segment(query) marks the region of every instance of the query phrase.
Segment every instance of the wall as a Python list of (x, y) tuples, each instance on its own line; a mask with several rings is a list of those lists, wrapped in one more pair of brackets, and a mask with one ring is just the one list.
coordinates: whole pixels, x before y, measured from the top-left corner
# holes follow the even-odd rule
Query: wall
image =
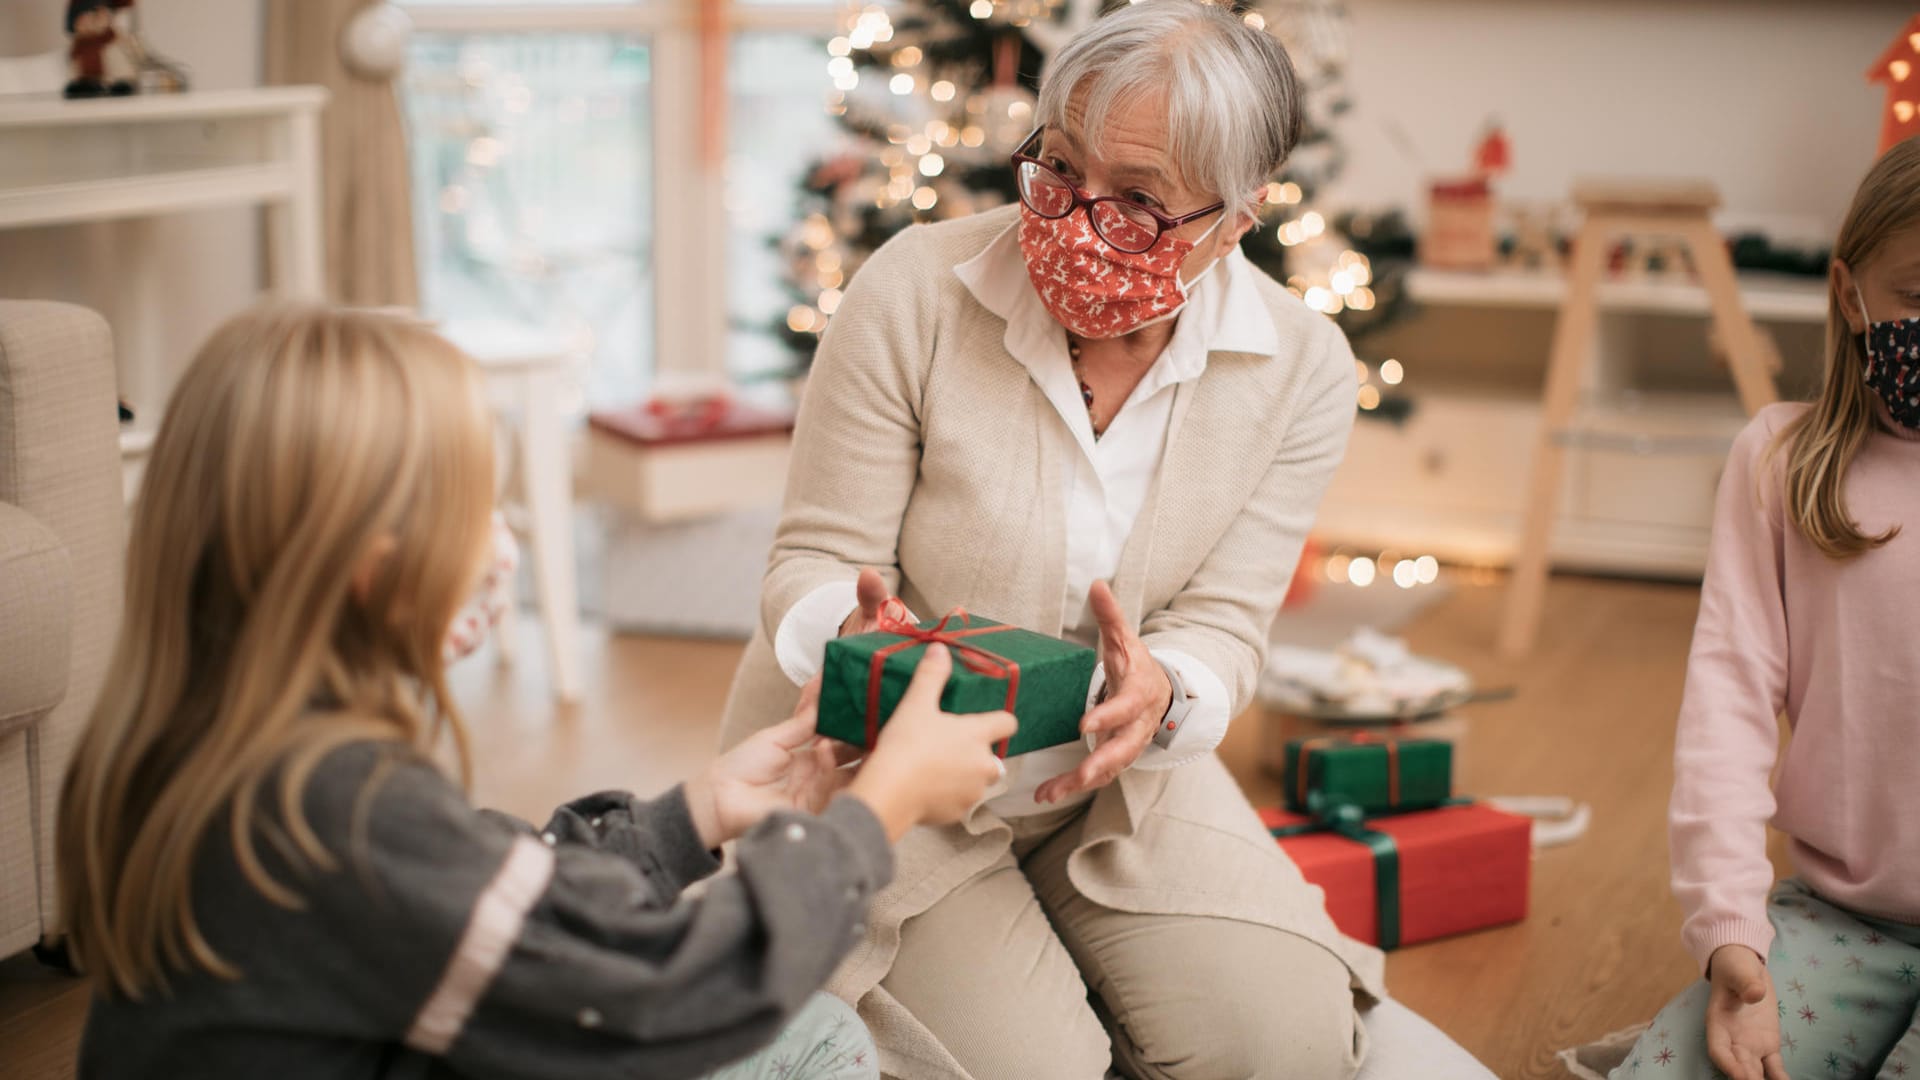
[(1332, 195), (1337, 202), (1420, 207), (1425, 175), (1462, 170), (1488, 115), (1499, 115), (1511, 139), (1515, 167), (1501, 189), (1509, 199), (1563, 200), (1573, 177), (1587, 174), (1701, 176), (1717, 182), (1725, 199), (1722, 224), (1760, 224), (1782, 234), (1830, 237), (1874, 151), (1885, 90), (1865, 83), (1863, 73), (1914, 12), (1913, 4), (1833, 0), (1347, 0), (1352, 16), (1350, 86), (1355, 108), (1342, 127), (1351, 154), (1345, 177)]
[[(152, 286), (162, 318), (154, 351), (177, 371), (215, 325), (256, 298), (262, 282), (259, 211), (237, 208), (188, 213), (146, 222), (109, 223), (0, 231), (0, 297), (67, 300), (96, 308), (118, 327), (127, 323), (128, 288), (115, 269), (114, 247), (133, 230), (145, 230), (174, 270)], [(260, 83), (263, 18), (259, 0), (149, 0), (139, 6), (147, 37), (156, 50), (189, 66), (197, 89), (223, 89), (256, 86)], [(62, 0), (0, 0), (0, 56), (62, 47)], [(172, 379), (142, 380), (122, 367), (123, 384), (148, 422), (156, 415)]]

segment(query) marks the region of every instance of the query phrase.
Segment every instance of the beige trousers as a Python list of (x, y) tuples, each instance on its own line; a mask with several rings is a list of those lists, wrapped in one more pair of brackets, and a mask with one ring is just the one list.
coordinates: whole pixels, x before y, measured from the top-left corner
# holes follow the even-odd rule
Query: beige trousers
[(986, 870), (903, 926), (899, 953), (882, 986), (941, 1041), (973, 1080), (1101, 1080), (1115, 1064), (1138, 1080), (1349, 1080), (1366, 1052), (1346, 964), (1319, 944), (1283, 931), (1230, 919), (1135, 914), (1102, 907), (1079, 894), (1067, 877), (1066, 860), (1078, 842), (1085, 804), (1056, 813), (1014, 820), (1011, 849)]

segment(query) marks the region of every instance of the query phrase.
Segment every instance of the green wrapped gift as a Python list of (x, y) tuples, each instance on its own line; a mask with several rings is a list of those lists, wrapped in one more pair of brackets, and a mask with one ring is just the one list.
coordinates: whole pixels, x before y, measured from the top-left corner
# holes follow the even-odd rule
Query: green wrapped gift
[(1367, 815), (1440, 806), (1451, 797), (1451, 743), (1439, 740), (1397, 740), (1358, 735), (1349, 738), (1325, 737), (1292, 740), (1286, 745), (1283, 776), (1286, 805), (1296, 813), (1306, 812), (1310, 795), (1318, 791), (1333, 801), (1353, 804)]
[(826, 647), (816, 729), (820, 734), (865, 747), (898, 706), (928, 645), (938, 640), (950, 647), (953, 669), (940, 699), (943, 711), (960, 714), (1012, 710), (1019, 722), (1018, 732), (998, 748), (1003, 758), (1078, 740), (1097, 654), (1090, 648), (963, 613), (916, 625), (898, 618), (904, 608), (893, 606), (882, 617), (882, 631), (834, 639)]

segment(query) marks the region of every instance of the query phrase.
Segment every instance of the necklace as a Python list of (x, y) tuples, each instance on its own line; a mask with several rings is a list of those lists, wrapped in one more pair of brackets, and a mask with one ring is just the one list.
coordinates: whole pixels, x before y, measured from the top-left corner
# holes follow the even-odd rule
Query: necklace
[(1102, 433), (1095, 409), (1095, 396), (1091, 387), (1085, 379), (1082, 370), (1082, 346), (1069, 335), (1068, 340), (1068, 350), (1071, 364), (1088, 414), (1089, 422), (1097, 441)]

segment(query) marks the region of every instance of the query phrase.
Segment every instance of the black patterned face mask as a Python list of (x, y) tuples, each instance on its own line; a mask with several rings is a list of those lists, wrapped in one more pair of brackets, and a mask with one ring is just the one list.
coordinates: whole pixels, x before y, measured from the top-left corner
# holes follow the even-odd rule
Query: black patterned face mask
[[(1894, 421), (1906, 428), (1920, 430), (1920, 317), (1880, 322), (1869, 321), (1863, 337), (1867, 358), (1865, 382), (1885, 403)], [(1866, 317), (1864, 300), (1856, 285), (1856, 296)]]

